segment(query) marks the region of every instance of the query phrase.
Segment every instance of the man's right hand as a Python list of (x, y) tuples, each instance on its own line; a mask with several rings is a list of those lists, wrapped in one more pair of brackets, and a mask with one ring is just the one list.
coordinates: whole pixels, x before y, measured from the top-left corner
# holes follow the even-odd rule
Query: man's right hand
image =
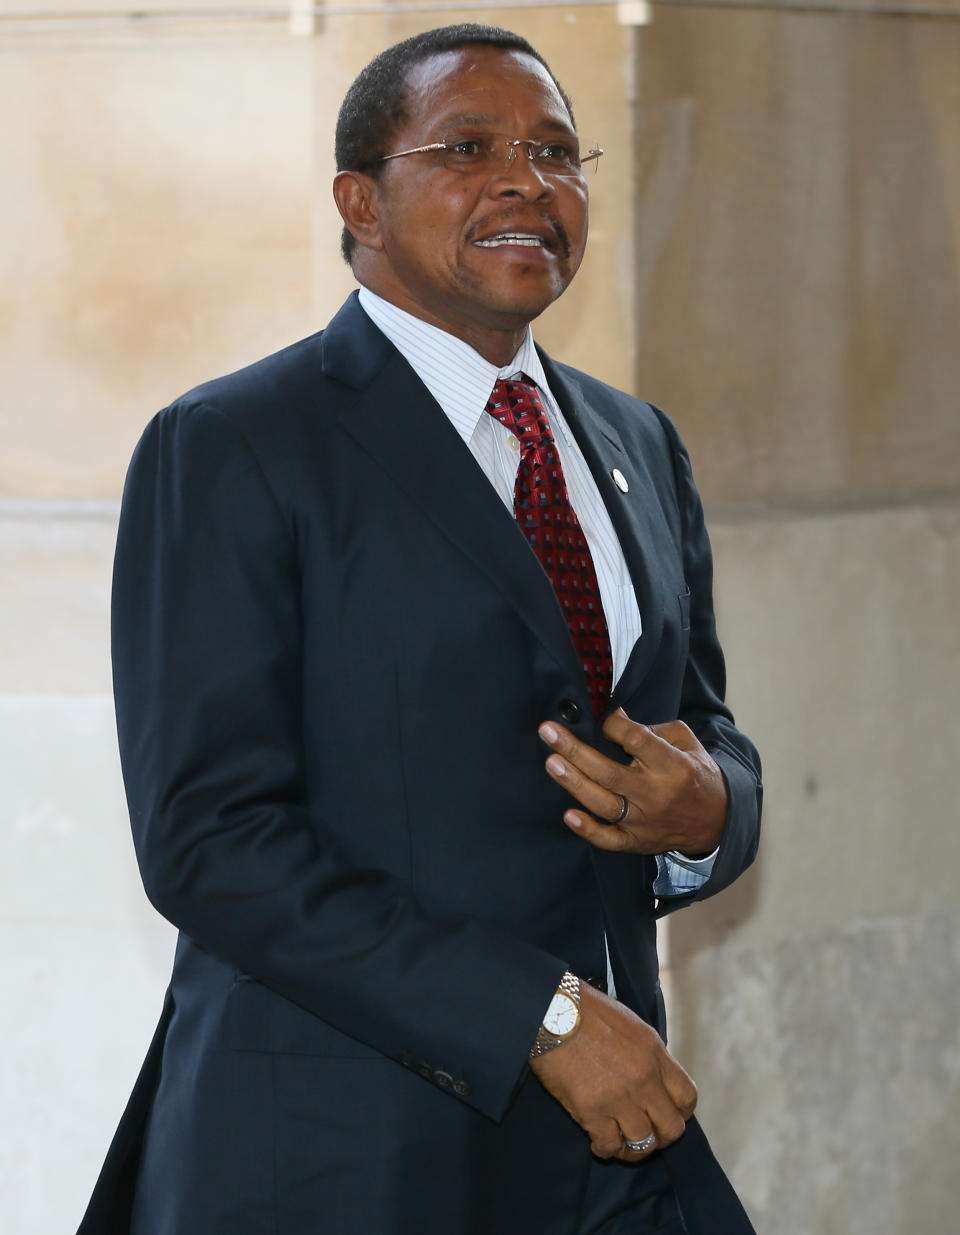
[[(581, 981), (581, 1023), (575, 1034), (566, 1042), (529, 1063), (538, 1079), (590, 1136), (592, 1152), (602, 1158), (618, 1158), (632, 1163), (680, 1138), (697, 1102), (696, 1086), (681, 1066), (671, 1057), (657, 1033), (628, 1008)], [(656, 1145), (646, 1153), (633, 1152), (624, 1141), (642, 1141), (653, 1132), (657, 1138)]]

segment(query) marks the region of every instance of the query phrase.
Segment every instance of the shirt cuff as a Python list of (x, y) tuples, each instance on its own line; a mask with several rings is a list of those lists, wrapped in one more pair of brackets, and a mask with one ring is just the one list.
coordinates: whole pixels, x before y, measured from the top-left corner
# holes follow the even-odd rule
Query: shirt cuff
[(698, 890), (707, 880), (712, 872), (718, 849), (715, 849), (712, 853), (702, 858), (691, 858), (674, 851), (657, 856), (658, 874), (654, 883), (654, 895), (660, 897), (682, 895)]

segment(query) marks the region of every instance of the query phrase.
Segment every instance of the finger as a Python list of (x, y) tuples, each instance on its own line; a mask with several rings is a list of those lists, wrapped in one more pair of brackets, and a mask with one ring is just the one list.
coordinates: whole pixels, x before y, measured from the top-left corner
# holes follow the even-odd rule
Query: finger
[(686, 1129), (686, 1118), (665, 1093), (660, 1097), (656, 1097), (648, 1102), (645, 1112), (657, 1137), (658, 1148), (664, 1148), (678, 1139)]
[(624, 1147), (619, 1125), (612, 1119), (603, 1119), (585, 1128), (591, 1139), (591, 1152), (603, 1159), (607, 1159), (620, 1156)]
[(672, 1101), (686, 1121), (693, 1115), (697, 1104), (698, 1094), (696, 1084), (682, 1066), (670, 1056), (670, 1061), (673, 1066), (665, 1070), (663, 1080), (664, 1086)]
[(546, 722), (540, 725), (538, 732), (542, 740), (590, 780), (602, 786), (612, 788), (616, 786), (618, 779), (622, 777), (625, 766), (608, 758), (592, 747), (580, 741), (562, 727), (552, 722)]
[(651, 726), (650, 730), (656, 736), (667, 742), (676, 749), (688, 752), (700, 751), (704, 749), (693, 731), (684, 722), (677, 720)]
[(648, 726), (630, 720), (620, 708), (606, 719), (602, 727), (605, 736), (619, 745), (630, 755), (634, 765), (646, 770), (661, 768), (677, 757), (677, 752), (689, 753), (705, 751), (700, 742), (684, 722), (676, 720)]
[(630, 719), (621, 707), (605, 719), (601, 728), (606, 737), (620, 746), (636, 761), (642, 764), (652, 755), (656, 757), (657, 747), (665, 740), (656, 736), (651, 727)]
[(661, 1147), (671, 1144), (682, 1135), (696, 1102), (696, 1089), (692, 1081), (681, 1066), (665, 1052), (660, 1071), (659, 1082), (646, 1087), (642, 1100), (644, 1112), (652, 1125)]
[[(621, 1123), (622, 1144), (618, 1156), (625, 1161), (639, 1161), (648, 1156), (656, 1149), (661, 1147), (659, 1139), (651, 1124), (647, 1123), (645, 1129), (640, 1121), (631, 1120), (628, 1126), (629, 1130)], [(652, 1136), (656, 1139), (645, 1149), (638, 1149), (631, 1147), (643, 1144)]]
[(598, 785), (583, 775), (580, 770), (556, 753), (549, 755), (545, 766), (552, 779), (562, 786), (595, 816), (599, 819), (609, 823), (622, 822), (628, 816), (624, 811), (625, 801), (629, 812), (629, 801), (619, 793)]
[[(647, 851), (637, 837), (626, 832), (617, 825), (598, 823), (591, 815), (581, 811), (566, 811), (563, 817), (565, 823), (571, 830), (597, 848), (610, 852), (621, 852), (628, 851), (642, 853)], [(649, 852), (655, 851), (652, 847)]]

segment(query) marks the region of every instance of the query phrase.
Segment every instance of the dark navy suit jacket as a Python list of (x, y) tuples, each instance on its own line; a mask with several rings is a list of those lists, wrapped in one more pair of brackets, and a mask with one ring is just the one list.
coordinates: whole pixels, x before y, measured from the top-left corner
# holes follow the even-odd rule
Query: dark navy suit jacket
[[(551, 585), (502, 502), (415, 373), (351, 298), (326, 330), (240, 372), (197, 388), (153, 419), (133, 457), (124, 496), (116, 559), (113, 637), (118, 730), (133, 832), (147, 895), (181, 933), (163, 1019), (80, 1231), (140, 1235), (351, 1235), (561, 1235), (572, 1224), (590, 1158), (586, 1137), (526, 1069), (527, 1048), (564, 968), (602, 981), (607, 933), (619, 997), (663, 1031), (655, 946), (654, 860), (596, 852), (561, 824), (568, 798), (545, 774), (537, 723), (562, 714), (577, 735), (622, 758), (597, 732), (585, 679)], [(712, 876), (693, 900), (727, 887), (753, 859), (759, 827), (759, 761), (723, 703), (724, 669), (713, 621), (710, 550), (686, 454), (670, 422), (657, 410), (544, 356), (547, 379), (593, 471), (621, 541), (644, 626), (610, 704), (647, 723), (683, 718), (719, 763), (729, 786), (729, 816)], [(749, 1230), (697, 1127), (661, 1156), (672, 1173), (691, 1233)], [(629, 479), (626, 495), (611, 480), (614, 467)]]

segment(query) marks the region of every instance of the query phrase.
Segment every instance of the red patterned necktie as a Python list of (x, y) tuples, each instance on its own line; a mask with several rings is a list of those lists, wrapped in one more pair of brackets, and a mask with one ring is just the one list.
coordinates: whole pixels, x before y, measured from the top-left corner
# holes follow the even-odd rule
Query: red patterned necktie
[(610, 697), (612, 685), (612, 661), (609, 634), (592, 557), (584, 534), (570, 502), (556, 446), (540, 397), (534, 384), (522, 375), (520, 380), (498, 380), (485, 410), (513, 432), (521, 444), (521, 455), (514, 493), (514, 512), (518, 523), (554, 587), (589, 682), (595, 716), (599, 716)]

